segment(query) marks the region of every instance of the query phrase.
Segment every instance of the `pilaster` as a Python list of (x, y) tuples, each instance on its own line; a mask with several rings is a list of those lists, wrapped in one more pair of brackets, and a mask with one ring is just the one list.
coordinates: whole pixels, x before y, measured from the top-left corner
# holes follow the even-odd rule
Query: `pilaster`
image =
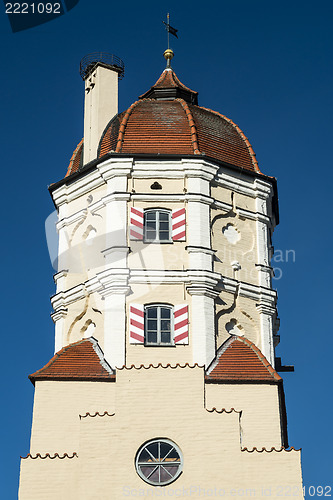
[(125, 349), (126, 343), (126, 297), (130, 291), (128, 284), (129, 269), (109, 269), (99, 275), (99, 281), (103, 287), (99, 291), (104, 300), (104, 356), (106, 360), (112, 368), (120, 368), (126, 364), (126, 353)]
[(55, 344), (54, 353), (55, 353), (62, 349), (63, 345), (64, 332), (65, 324), (65, 319), (67, 315), (68, 310), (66, 308), (62, 308), (53, 313), (51, 316), (55, 324)]
[(259, 303), (257, 306), (257, 311), (258, 309), (260, 319), (261, 341), (261, 351), (268, 361), (274, 368), (275, 364), (274, 348), (273, 335), (273, 319), (276, 314), (276, 309), (265, 304)]
[(214, 285), (203, 282), (193, 282), (187, 286), (187, 290), (191, 297), (191, 318), (190, 325), (193, 363), (197, 363), (200, 366), (208, 367), (211, 362), (214, 358), (216, 354), (215, 335), (215, 300), (219, 293), (215, 288), (217, 284), (217, 279)]

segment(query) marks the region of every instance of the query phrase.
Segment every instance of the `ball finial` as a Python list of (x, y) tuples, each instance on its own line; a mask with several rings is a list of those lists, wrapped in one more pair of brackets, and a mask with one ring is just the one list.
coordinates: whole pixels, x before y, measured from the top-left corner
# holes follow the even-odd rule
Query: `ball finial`
[(167, 61), (167, 67), (170, 67), (170, 62), (171, 60), (174, 56), (174, 51), (173, 53), (172, 49), (166, 49), (164, 52), (164, 57)]

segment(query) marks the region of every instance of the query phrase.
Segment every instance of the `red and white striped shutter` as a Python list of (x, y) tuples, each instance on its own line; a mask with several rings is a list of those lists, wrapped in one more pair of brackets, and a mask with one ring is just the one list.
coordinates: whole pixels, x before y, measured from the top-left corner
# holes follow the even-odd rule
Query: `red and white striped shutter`
[(129, 340), (130, 344), (144, 344), (144, 304), (130, 304), (130, 325)]
[(185, 208), (174, 210), (172, 212), (172, 237), (173, 241), (185, 241), (186, 232), (185, 227), (186, 225)]
[(143, 240), (144, 224), (144, 213), (143, 209), (131, 207), (130, 212), (130, 239), (133, 240)]
[(184, 305), (180, 305), (174, 306), (174, 344), (188, 344), (188, 306), (183, 304)]

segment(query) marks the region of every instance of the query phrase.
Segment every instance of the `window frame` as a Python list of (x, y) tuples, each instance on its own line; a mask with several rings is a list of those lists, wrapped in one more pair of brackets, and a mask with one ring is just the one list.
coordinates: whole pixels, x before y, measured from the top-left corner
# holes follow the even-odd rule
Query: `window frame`
[[(164, 304), (158, 303), (156, 304), (149, 304), (144, 306), (144, 345), (148, 347), (170, 347), (175, 346), (174, 337), (174, 306), (169, 304)], [(157, 339), (156, 343), (152, 342), (148, 342), (147, 338), (148, 336), (148, 313), (147, 315), (148, 310), (153, 308), (157, 308)], [(163, 318), (161, 316), (161, 308), (170, 309), (170, 343), (165, 343), (161, 342), (161, 337), (162, 331), (161, 326), (161, 322)]]
[[(143, 242), (150, 243), (157, 243), (161, 244), (168, 243), (173, 243), (172, 234), (172, 210), (168, 209), (160, 208), (153, 208), (149, 209), (144, 209), (143, 226)], [(156, 230), (156, 235), (155, 239), (149, 238), (146, 236), (147, 232), (147, 227), (146, 223), (147, 221), (146, 217), (148, 213), (156, 213), (156, 225), (155, 232)], [(168, 221), (169, 231), (168, 239), (160, 239), (160, 213), (164, 213), (168, 215)]]
[[(181, 451), (177, 444), (170, 440), (165, 438), (155, 438), (144, 443), (139, 449), (136, 454), (135, 461), (135, 465), (136, 471), (140, 478), (148, 484), (155, 486), (164, 486), (172, 483), (181, 475), (183, 468), (184, 461), (182, 452)], [(159, 471), (159, 482), (149, 480), (149, 477), (145, 476), (141, 469), (141, 467), (146, 465), (151, 467), (154, 462), (150, 463), (148, 462), (140, 461), (140, 456), (145, 449), (148, 452), (148, 454), (152, 456), (153, 460), (157, 458), (153, 456), (147, 448), (156, 443), (161, 444), (166, 444), (172, 447), (164, 457), (161, 461), (159, 446), (159, 459), (155, 461), (156, 466), (155, 471), (157, 467)], [(178, 465), (178, 469), (174, 476), (170, 477), (167, 481), (161, 481), (160, 475), (160, 471), (163, 466), (163, 460), (172, 452), (172, 448), (175, 450), (179, 457), (179, 462), (168, 463), (168, 465)], [(155, 472), (153, 471), (149, 474), (151, 475)], [(169, 475), (171, 474), (167, 471)]]

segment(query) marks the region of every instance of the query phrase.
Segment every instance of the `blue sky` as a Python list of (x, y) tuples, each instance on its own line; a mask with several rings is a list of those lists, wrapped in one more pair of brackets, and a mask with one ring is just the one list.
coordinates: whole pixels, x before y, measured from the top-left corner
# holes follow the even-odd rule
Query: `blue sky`
[(331, 378), (332, 324), (331, 262), (332, 228), (331, 206), (332, 162), (332, 78), (333, 2), (280, 1), (254, 0), (194, 2), (91, 2), (80, 0), (77, 6), (60, 18), (35, 28), (13, 34), (4, 11), (0, 16), (1, 68), (1, 85), (2, 191), (1, 196), (2, 264), (2, 368), (3, 406), (1, 414), (3, 477), (0, 485), (1, 499), (17, 499), (19, 456), (28, 453), (34, 388), (26, 377), (46, 363), (53, 354), (54, 333), (49, 298), (54, 292), (53, 272), (48, 255), (44, 232), (45, 220), (54, 208), (46, 186), (64, 177), (73, 150), (83, 135), (83, 83), (78, 72), (80, 59), (89, 52), (102, 51), (114, 53), (125, 61), (125, 77), (120, 83), (119, 110), (124, 110), (156, 81), (164, 67), (163, 51), (166, 47), (166, 34), (161, 23), (170, 11), (172, 25), (179, 29), (179, 39), (171, 39), (175, 55), (172, 65), (182, 82), (199, 92), (199, 105), (220, 111), (237, 123), (249, 138), (262, 171), (278, 179), (280, 223), (274, 234), (273, 245), (285, 262), (275, 262), (280, 278), (273, 284), (278, 289), (281, 343), (276, 352), (285, 364), (295, 364), (295, 374), (284, 374), (290, 445), (302, 448), (304, 486), (332, 486), (332, 438), (331, 427), (332, 399)]

